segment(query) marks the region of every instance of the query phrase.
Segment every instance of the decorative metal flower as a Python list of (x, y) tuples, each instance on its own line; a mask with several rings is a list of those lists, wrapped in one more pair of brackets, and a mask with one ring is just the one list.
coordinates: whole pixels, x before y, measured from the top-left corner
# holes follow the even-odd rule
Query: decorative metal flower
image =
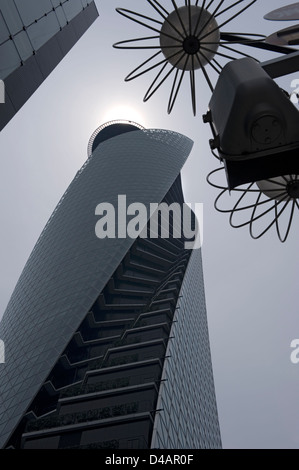
[[(230, 214), (230, 225), (234, 228), (249, 227), (251, 237), (258, 240), (274, 226), (276, 229), (278, 237), (283, 244), (287, 240), (296, 209), (299, 209), (299, 175), (288, 175), (272, 178), (236, 188), (230, 191), (226, 186), (214, 182), (214, 178), (221, 175), (225, 178), (224, 172), (224, 166), (213, 171), (208, 175), (207, 179), (210, 185), (221, 190), (216, 200), (214, 205), (217, 211)], [(221, 202), (224, 206), (228, 201), (231, 208), (228, 209), (220, 207)]]
[(159, 16), (159, 20), (127, 9), (117, 8), (117, 12), (129, 19), (157, 33), (153, 36), (131, 39), (114, 44), (114, 48), (127, 49), (152, 49), (157, 51), (131, 72), (124, 80), (128, 81), (132, 80), (154, 69), (159, 69), (144, 97), (144, 101), (148, 100), (160, 87), (170, 75), (174, 74), (168, 106), (168, 114), (172, 111), (185, 74), (189, 75), (193, 111), (195, 116), (196, 111), (195, 70), (201, 70), (212, 92), (213, 84), (208, 72), (212, 69), (219, 74), (223, 67), (223, 61), (232, 60), (243, 56), (250, 57), (247, 53), (242, 51), (239, 46), (250, 46), (269, 49), (264, 41), (266, 36), (258, 34), (251, 34), (223, 32), (222, 28), (255, 4), (257, 0), (241, 0), (237, 1), (223, 0), (218, 1), (212, 0), (194, 0), (193, 4), (188, 0), (184, 0), (183, 5), (179, 6), (179, 1), (168, 0), (174, 10), (170, 12), (158, 0), (146, 0)]

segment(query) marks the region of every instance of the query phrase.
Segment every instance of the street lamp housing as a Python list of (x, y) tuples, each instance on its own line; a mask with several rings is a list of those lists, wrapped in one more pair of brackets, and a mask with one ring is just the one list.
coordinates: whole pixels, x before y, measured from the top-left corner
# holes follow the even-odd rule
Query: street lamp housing
[(214, 138), (210, 141), (213, 150), (217, 149), (221, 160), (223, 160), (226, 170), (227, 180), (229, 189), (233, 189), (243, 184), (263, 180), (288, 174), (299, 174), (299, 112), (287, 95), (265, 71), (259, 63), (250, 58), (246, 58), (229, 62), (224, 68), (217, 83), (209, 105), (209, 111), (203, 120), (210, 123)]

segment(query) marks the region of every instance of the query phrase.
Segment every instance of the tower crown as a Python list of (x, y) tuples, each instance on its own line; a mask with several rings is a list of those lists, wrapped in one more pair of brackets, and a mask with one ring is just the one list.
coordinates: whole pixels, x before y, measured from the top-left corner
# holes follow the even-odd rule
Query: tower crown
[(101, 143), (109, 139), (122, 134), (133, 131), (146, 129), (144, 127), (132, 121), (126, 120), (113, 120), (101, 125), (95, 130), (90, 139), (88, 145), (88, 157), (90, 157), (93, 152), (98, 146)]

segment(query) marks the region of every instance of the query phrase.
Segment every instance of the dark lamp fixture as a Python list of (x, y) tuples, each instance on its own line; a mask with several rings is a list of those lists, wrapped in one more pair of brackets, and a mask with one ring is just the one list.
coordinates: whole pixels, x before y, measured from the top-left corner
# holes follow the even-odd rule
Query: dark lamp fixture
[(211, 141), (212, 150), (218, 149), (219, 158), (224, 162), (227, 178), (228, 188), (233, 189), (243, 184), (255, 182), (287, 174), (299, 174), (299, 112), (287, 95), (264, 70), (261, 65), (251, 58), (246, 58), (231, 62), (225, 66), (220, 76), (210, 102), (209, 111), (204, 117), (204, 121), (210, 123), (214, 138)]

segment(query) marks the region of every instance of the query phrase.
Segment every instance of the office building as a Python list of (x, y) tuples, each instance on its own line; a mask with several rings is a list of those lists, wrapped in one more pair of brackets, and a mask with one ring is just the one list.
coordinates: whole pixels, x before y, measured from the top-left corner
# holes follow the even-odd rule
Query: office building
[(0, 104), (0, 132), (70, 50), (96, 19), (98, 14), (94, 1), (86, 0), (0, 0), (0, 78), (5, 86), (5, 103)]
[[(0, 324), (0, 337), (5, 343), (6, 363), (0, 367), (0, 446), (14, 448), (148, 449), (219, 448), (221, 444), (210, 352), (202, 269), (201, 250), (186, 250), (185, 237), (176, 238), (171, 230), (169, 238), (163, 238), (160, 229), (164, 219), (160, 216), (157, 237), (131, 237), (97, 238), (95, 229), (98, 218), (95, 210), (102, 202), (118, 208), (119, 195), (126, 195), (127, 206), (137, 202), (149, 208), (151, 203), (184, 204), (180, 173), (194, 143), (182, 135), (168, 130), (144, 129), (130, 122), (112, 122), (99, 128), (93, 135), (89, 145), (89, 157), (68, 188), (43, 231), (22, 273)], [(121, 218), (116, 217), (116, 234), (124, 228)], [(151, 217), (144, 224), (150, 225)], [(173, 215), (169, 220), (174, 225)]]

